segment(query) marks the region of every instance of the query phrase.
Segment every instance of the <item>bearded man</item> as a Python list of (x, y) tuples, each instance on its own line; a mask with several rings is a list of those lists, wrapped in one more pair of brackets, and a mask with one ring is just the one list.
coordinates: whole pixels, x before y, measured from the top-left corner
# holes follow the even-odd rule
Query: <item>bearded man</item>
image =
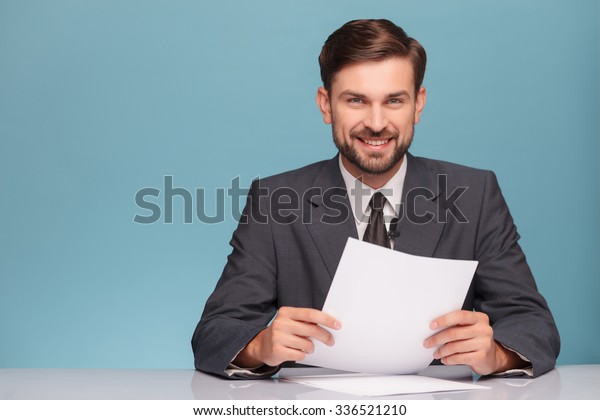
[(477, 260), (479, 264), (462, 309), (431, 320), (432, 335), (422, 344), (427, 348), (437, 348), (433, 356), (445, 365), (465, 364), (480, 375), (497, 374), (538, 376), (553, 368), (560, 349), (559, 333), (545, 300), (540, 294), (518, 242), (519, 236), (493, 172), (412, 156), (408, 151), (426, 102), (426, 89), (422, 86), (426, 65), (426, 53), (422, 46), (389, 20), (351, 20), (328, 37), (319, 56), (323, 86), (318, 88), (316, 101), (325, 123), (332, 125), (333, 139), (339, 153), (334, 158), (252, 183), (247, 204), (231, 242), (233, 250), (192, 338), (196, 369), (228, 377), (263, 378), (275, 374), (284, 362), (301, 362), (306, 354), (314, 352), (314, 339), (335, 346), (330, 330), (343, 328), (340, 321), (321, 311), (348, 237), (354, 237), (414, 255), (452, 259)]

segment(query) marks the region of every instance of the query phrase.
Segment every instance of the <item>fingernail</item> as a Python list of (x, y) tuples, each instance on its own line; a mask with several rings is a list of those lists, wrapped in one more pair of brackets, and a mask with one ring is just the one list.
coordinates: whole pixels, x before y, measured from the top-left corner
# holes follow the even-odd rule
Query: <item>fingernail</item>
[(333, 325), (334, 329), (339, 330), (341, 327), (341, 323), (339, 321), (335, 321)]
[(430, 343), (429, 340), (425, 340), (423, 344), (425, 348), (429, 348)]
[(438, 323), (434, 321), (435, 322), (431, 322), (430, 327), (430, 329), (437, 329), (438, 327)]

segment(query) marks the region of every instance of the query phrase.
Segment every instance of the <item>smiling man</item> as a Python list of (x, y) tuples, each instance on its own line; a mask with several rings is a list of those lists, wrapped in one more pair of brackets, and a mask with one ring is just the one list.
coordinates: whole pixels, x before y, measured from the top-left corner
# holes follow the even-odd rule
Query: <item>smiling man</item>
[(392, 57), (381, 61), (369, 61), (348, 65), (337, 72), (332, 83), (327, 83), (328, 88), (322, 87), (318, 89), (317, 101), (325, 123), (332, 124), (334, 141), (341, 154), (341, 162), (354, 178), (360, 179), (371, 188), (380, 188), (399, 170), (414, 135), (414, 124), (418, 124), (426, 99), (425, 87), (416, 88), (411, 64), (408, 58), (400, 57)]
[(553, 368), (560, 346), (558, 332), (545, 300), (539, 293), (518, 241), (519, 236), (493, 173), (439, 161), (415, 157), (407, 153), (426, 102), (426, 89), (422, 86), (427, 58), (422, 46), (389, 20), (356, 20), (343, 25), (327, 39), (319, 57), (323, 87), (318, 88), (316, 101), (326, 124), (331, 124), (334, 142), (340, 152), (335, 158), (253, 183), (244, 213), (230, 243), (234, 247), (215, 290), (208, 300), (192, 340), (196, 369), (231, 377), (269, 377), (285, 362), (301, 362), (306, 354), (314, 351), (314, 339), (335, 346), (330, 330), (344, 327), (339, 321), (321, 310), (348, 237), (353, 237), (415, 255), (480, 261), (462, 309), (431, 320), (432, 335), (422, 345), (436, 349), (434, 356), (446, 365), (466, 364), (477, 373), (537, 376)]

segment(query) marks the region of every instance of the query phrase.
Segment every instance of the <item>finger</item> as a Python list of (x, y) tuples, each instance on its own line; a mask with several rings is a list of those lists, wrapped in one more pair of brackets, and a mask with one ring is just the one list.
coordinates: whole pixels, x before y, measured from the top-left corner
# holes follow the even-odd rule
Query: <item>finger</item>
[(285, 316), (295, 320), (310, 323), (321, 325), (333, 329), (337, 330), (341, 328), (341, 323), (337, 319), (330, 315), (318, 310), (310, 308), (281, 307), (279, 311), (283, 310)]
[(262, 361), (270, 366), (277, 366), (284, 362), (289, 361), (301, 361), (306, 357), (306, 353), (300, 350), (292, 348), (286, 347), (278, 347), (271, 352), (268, 357), (267, 357)]
[(302, 321), (298, 321), (284, 317), (276, 317), (272, 323), (273, 334), (278, 338), (288, 335), (292, 335), (307, 338), (313, 338), (318, 340), (329, 346), (334, 345), (334, 339), (331, 333), (318, 325)]
[(438, 348), (433, 355), (435, 359), (442, 359), (454, 355), (464, 353), (481, 352), (485, 355), (490, 348), (490, 340), (479, 337), (471, 339), (450, 342)]
[(293, 339), (302, 340), (303, 338), (287, 334), (280, 331), (276, 331), (271, 325), (257, 335), (246, 347), (242, 352), (247, 351), (250, 355), (250, 360), (257, 361), (272, 366), (277, 366), (286, 361), (298, 361), (303, 360), (306, 354), (304, 351), (294, 347), (303, 347), (298, 341), (294, 342)]
[(475, 373), (482, 375), (486, 375), (494, 372), (494, 369), (490, 363), (486, 361), (480, 352), (468, 352), (466, 353), (458, 353), (442, 358), (441, 361), (444, 365), (466, 365), (470, 367)]
[(261, 335), (260, 345), (256, 359), (270, 366), (276, 366), (286, 361), (300, 361), (304, 359), (307, 353), (314, 353), (314, 345), (311, 340), (305, 337), (297, 336), (283, 330), (278, 330), (271, 325), (265, 330), (265, 334)]
[(472, 338), (473, 334), (469, 332), (467, 328), (461, 327), (455, 327), (451, 328), (448, 328), (429, 337), (424, 343), (424, 347), (429, 348), (441, 346), (453, 341), (462, 340)]
[(461, 310), (457, 311), (454, 311), (437, 318), (430, 323), (430, 329), (434, 330), (446, 328), (456, 325), (472, 325), (481, 322), (489, 324), (489, 320), (486, 314), (480, 312)]
[(478, 324), (470, 325), (456, 326), (447, 328), (433, 335), (424, 341), (423, 346), (427, 348), (440, 346), (451, 342), (471, 339), (477, 337), (483, 337), (489, 340), (493, 335), (493, 331), (489, 324), (477, 323)]
[(309, 338), (315, 339), (331, 347), (335, 342), (333, 335), (325, 329), (317, 325), (308, 323), (301, 322), (297, 322), (295, 330), (297, 335)]
[(273, 345), (276, 350), (277, 347), (288, 348), (301, 351), (304, 353), (309, 354), (314, 352), (314, 344), (310, 338), (304, 337), (296, 335), (284, 334), (279, 334), (275, 333), (273, 336)]
[(445, 365), (451, 366), (452, 365), (464, 365), (473, 366), (476, 356), (476, 352), (470, 352), (466, 353), (455, 353), (451, 355), (445, 356), (439, 360)]

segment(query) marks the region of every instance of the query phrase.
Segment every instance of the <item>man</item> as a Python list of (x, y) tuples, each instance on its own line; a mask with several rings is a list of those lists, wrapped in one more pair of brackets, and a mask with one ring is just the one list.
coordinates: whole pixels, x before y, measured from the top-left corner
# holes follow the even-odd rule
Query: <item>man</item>
[(319, 58), (323, 87), (318, 89), (316, 100), (325, 123), (332, 125), (334, 142), (340, 153), (335, 158), (253, 183), (241, 221), (231, 241), (233, 250), (215, 290), (209, 299), (192, 340), (196, 369), (232, 377), (269, 377), (285, 362), (299, 362), (314, 349), (314, 339), (334, 346), (330, 329), (344, 328), (340, 321), (321, 311), (346, 242), (350, 236), (412, 254), (432, 257), (477, 260), (479, 264), (462, 309), (431, 321), (432, 335), (422, 345), (436, 349), (434, 357), (447, 365), (465, 364), (481, 375), (498, 373), (537, 376), (553, 368), (560, 346), (558, 331), (545, 301), (539, 293), (518, 242), (519, 237), (493, 173), (429, 159), (417, 158), (407, 153), (426, 101), (426, 90), (422, 85), (427, 58), (422, 46), (389, 20), (362, 20), (348, 22), (327, 38)]

